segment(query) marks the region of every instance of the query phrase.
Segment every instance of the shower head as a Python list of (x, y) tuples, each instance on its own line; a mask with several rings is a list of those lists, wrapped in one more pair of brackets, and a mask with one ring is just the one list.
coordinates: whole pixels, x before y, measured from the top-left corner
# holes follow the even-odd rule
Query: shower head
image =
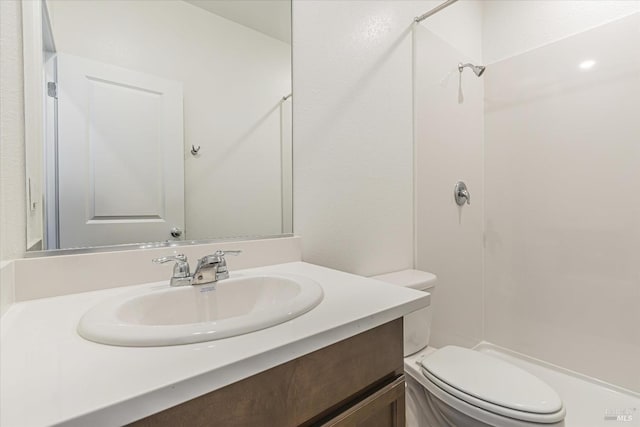
[(475, 73), (477, 77), (480, 77), (485, 71), (486, 67), (484, 66), (477, 66), (470, 63), (466, 63), (466, 64), (459, 63), (458, 65), (458, 69), (461, 74), (463, 70), (466, 67), (471, 68), (474, 73)]

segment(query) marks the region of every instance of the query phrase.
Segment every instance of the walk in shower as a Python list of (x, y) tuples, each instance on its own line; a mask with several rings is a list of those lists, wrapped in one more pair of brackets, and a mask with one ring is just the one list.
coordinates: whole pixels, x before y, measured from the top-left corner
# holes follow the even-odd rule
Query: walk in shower
[[(413, 24), (413, 57), (416, 212), (416, 268), (437, 273), (440, 283), (434, 305), (432, 343), (437, 347), (450, 343), (470, 347), (485, 341), (561, 367), (625, 390), (626, 396), (640, 396), (640, 204), (635, 195), (640, 193), (640, 1), (469, 1), (448, 3), (436, 14)], [(595, 400), (589, 409), (593, 425), (601, 425), (607, 412), (615, 403)], [(452, 189), (457, 181), (465, 181), (473, 203), (457, 206)]]

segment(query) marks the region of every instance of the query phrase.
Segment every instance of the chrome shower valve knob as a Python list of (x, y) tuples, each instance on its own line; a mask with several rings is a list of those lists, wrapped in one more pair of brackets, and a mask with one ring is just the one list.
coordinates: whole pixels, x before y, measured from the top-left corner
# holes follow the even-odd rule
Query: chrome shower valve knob
[(462, 181), (458, 181), (454, 188), (454, 197), (457, 205), (462, 207), (465, 203), (470, 205), (470, 194), (465, 183)]

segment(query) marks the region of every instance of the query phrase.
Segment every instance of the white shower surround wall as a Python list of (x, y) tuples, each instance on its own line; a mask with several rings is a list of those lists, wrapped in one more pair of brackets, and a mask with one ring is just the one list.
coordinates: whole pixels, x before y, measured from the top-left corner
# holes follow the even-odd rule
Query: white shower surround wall
[(636, 12), (640, 11), (640, 1), (636, 0), (531, 0), (522, 1), (484, 0), (482, 22), (483, 31), (482, 44), (484, 62), (488, 64), (517, 55), (612, 21)]
[[(594, 109), (578, 119), (574, 137), (570, 128), (562, 139), (547, 154), (557, 161), (567, 150), (578, 157), (583, 144), (596, 147), (601, 158), (589, 157), (595, 167), (591, 169), (565, 155), (565, 168), (548, 170), (548, 161), (522, 148), (523, 138), (515, 133), (493, 142), (494, 133), (485, 141), (472, 115), (466, 118), (452, 105), (447, 106), (437, 94), (445, 85), (436, 79), (433, 69), (441, 69), (440, 61), (452, 51), (464, 51), (458, 41), (421, 30), (430, 29), (428, 19), (416, 36), (418, 67), (416, 74), (416, 141), (418, 152), (418, 254), (417, 267), (433, 271), (444, 279), (435, 294), (433, 334), (435, 346), (452, 343), (472, 345), (475, 340), (483, 339), (639, 392), (640, 371), (636, 362), (640, 357), (640, 337), (637, 333), (640, 271), (630, 259), (640, 259), (640, 239), (638, 205), (634, 198), (622, 206), (618, 192), (637, 187), (640, 177), (627, 165), (639, 163), (637, 147), (624, 137), (640, 135), (633, 119), (623, 114), (633, 114), (634, 108), (621, 106), (613, 98), (607, 103), (614, 111), (622, 110), (615, 127), (618, 137), (615, 153), (602, 143), (611, 138), (611, 130)], [(518, 2), (490, 1), (483, 3), (481, 36), (487, 72), (478, 83), (495, 82), (494, 94), (524, 78), (535, 78), (534, 68), (497, 74), (503, 62), (490, 63), (503, 57), (515, 60), (525, 52), (534, 53), (538, 48), (639, 11), (640, 2)], [(482, 247), (483, 235), (472, 236), (479, 228), (470, 227), (474, 214), (473, 203), (458, 215), (452, 202), (443, 198), (450, 192), (454, 173), (467, 180), (479, 166), (483, 170), (487, 194), (485, 227), (486, 253)], [(578, 186), (584, 202), (596, 192), (610, 191), (619, 198), (588, 209), (572, 197), (548, 199), (537, 191), (543, 182), (558, 188)], [(591, 236), (581, 240), (574, 235), (567, 245), (545, 245), (544, 240), (554, 233), (530, 232), (544, 224), (555, 227), (556, 236), (570, 235), (574, 221)], [(600, 139), (575, 140), (587, 124), (596, 126), (600, 122)], [(543, 210), (565, 207), (571, 199), (570, 213), (558, 221), (545, 215)], [(628, 38), (608, 47), (625, 55), (624, 45), (638, 47), (638, 40)], [(548, 106), (537, 105), (520, 124), (527, 125), (532, 117), (542, 118)], [(471, 190), (473, 202), (482, 203), (475, 195), (483, 192), (482, 181), (475, 178)], [(485, 257), (486, 272), (480, 279), (474, 261)], [(537, 63), (540, 68), (565, 66), (559, 60)], [(590, 105), (588, 96), (581, 105), (565, 104), (565, 111)], [(625, 79), (627, 92), (637, 93), (637, 84)], [(465, 81), (465, 103), (475, 102)], [(487, 148), (472, 154), (471, 140)], [(566, 177), (579, 176), (579, 182), (565, 183)], [(543, 122), (534, 121), (536, 130), (548, 127)], [(458, 127), (444, 129), (441, 123), (456, 123)], [(520, 172), (530, 184), (521, 188)], [(482, 108), (475, 110), (476, 120), (484, 114)], [(572, 262), (548, 264), (555, 258)], [(533, 247), (533, 258), (523, 255)], [(598, 241), (603, 245), (599, 250), (592, 245)], [(521, 255), (509, 258), (510, 251)], [(439, 39), (440, 51), (433, 43)], [(619, 224), (609, 222), (617, 216)], [(427, 89), (432, 96), (422, 97)], [(602, 175), (608, 183), (603, 188)]]
[[(436, 347), (452, 344), (472, 347), (483, 338), (483, 250), (482, 246), (484, 203), (483, 163), (484, 137), (483, 109), (484, 105), (484, 83), (468, 69), (461, 76), (457, 68), (459, 62), (476, 61), (421, 25), (415, 28), (415, 116), (417, 177), (416, 181), (417, 209), (416, 227), (417, 239), (417, 269), (434, 272), (439, 276), (433, 304), (434, 316), (430, 344)], [(465, 181), (470, 193), (470, 204), (459, 208), (453, 196), (454, 184), (460, 180)], [(459, 102), (459, 81), (461, 77), (463, 102)]]
[[(236, 236), (276, 235), (281, 233), (283, 220), (281, 186), (291, 186), (290, 180), (281, 181), (281, 127), (291, 127), (290, 116), (281, 124), (280, 104), (283, 97), (291, 92), (291, 45), (182, 1), (172, 0), (153, 2), (134, 0), (127, 1), (57, 0), (49, 3), (56, 46), (60, 51), (184, 83), (184, 101), (185, 223), (187, 239), (205, 239)], [(201, 146), (197, 159), (190, 154), (191, 145)], [(285, 219), (290, 223), (288, 211)]]
[[(496, 63), (485, 76), (486, 99), (485, 120), (486, 129), (485, 332), (485, 340), (592, 376), (640, 393), (640, 201), (631, 195), (640, 193), (640, 124), (637, 107), (640, 94), (640, 13)], [(592, 69), (582, 69), (578, 66), (586, 60), (596, 61)]]

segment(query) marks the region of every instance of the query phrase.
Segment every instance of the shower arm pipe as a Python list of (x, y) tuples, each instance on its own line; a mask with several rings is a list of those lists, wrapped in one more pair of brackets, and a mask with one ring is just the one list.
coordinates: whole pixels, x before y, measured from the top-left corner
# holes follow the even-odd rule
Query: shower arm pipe
[(430, 10), (422, 15), (415, 18), (414, 19), (415, 23), (420, 23), (420, 22), (444, 9), (458, 1), (459, 0), (448, 0)]

